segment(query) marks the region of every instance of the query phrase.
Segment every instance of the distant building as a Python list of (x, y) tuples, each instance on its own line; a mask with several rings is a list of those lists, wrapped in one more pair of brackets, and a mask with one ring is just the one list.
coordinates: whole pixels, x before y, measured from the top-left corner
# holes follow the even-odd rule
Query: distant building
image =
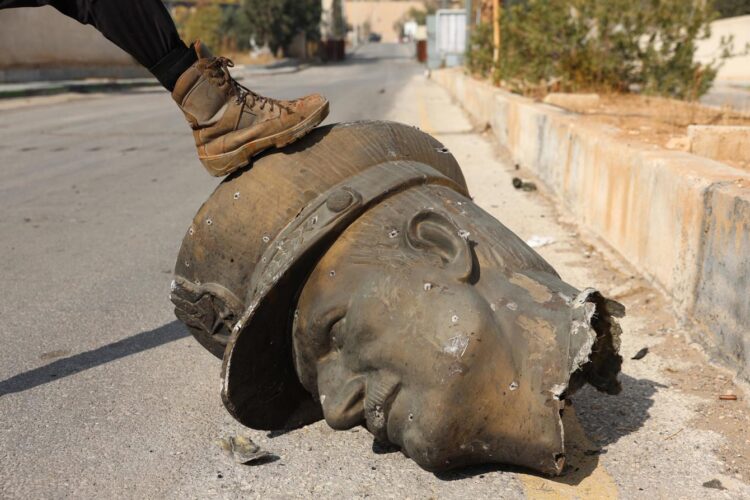
[(398, 42), (401, 36), (399, 24), (411, 9), (425, 10), (425, 5), (423, 1), (415, 0), (404, 0), (400, 1), (388, 0), (384, 1), (370, 0), (347, 0), (344, 4), (344, 10), (347, 19), (354, 30), (368, 30), (372, 33), (376, 33), (381, 36), (383, 42)]
[[(381, 36), (383, 42), (398, 42), (401, 34), (399, 24), (411, 9), (424, 10), (425, 6), (424, 1), (417, 0), (344, 0), (344, 14), (349, 25), (360, 40), (367, 37), (371, 32)], [(330, 0), (323, 0), (325, 6)]]
[(734, 46), (732, 57), (724, 60), (717, 74), (717, 81), (733, 81), (746, 84), (750, 81), (750, 55), (743, 49), (750, 44), (750, 15), (715, 20), (711, 25), (711, 38), (699, 41), (697, 45), (696, 60), (703, 63), (709, 63), (719, 59), (721, 55), (720, 47), (722, 38), (727, 39), (732, 37)]

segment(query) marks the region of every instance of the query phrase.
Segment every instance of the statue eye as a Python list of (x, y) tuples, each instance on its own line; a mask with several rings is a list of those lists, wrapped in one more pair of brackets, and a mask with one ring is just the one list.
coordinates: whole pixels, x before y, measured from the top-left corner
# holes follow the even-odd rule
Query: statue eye
[(342, 350), (344, 343), (344, 326), (345, 318), (341, 318), (332, 325), (330, 329), (331, 337), (331, 347), (337, 350)]

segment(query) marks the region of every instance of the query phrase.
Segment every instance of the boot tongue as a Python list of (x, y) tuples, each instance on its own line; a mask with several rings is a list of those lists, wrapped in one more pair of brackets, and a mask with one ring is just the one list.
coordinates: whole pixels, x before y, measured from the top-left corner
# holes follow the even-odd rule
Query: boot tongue
[(210, 50), (199, 40), (196, 40), (193, 46), (199, 59), (209, 59), (214, 57)]

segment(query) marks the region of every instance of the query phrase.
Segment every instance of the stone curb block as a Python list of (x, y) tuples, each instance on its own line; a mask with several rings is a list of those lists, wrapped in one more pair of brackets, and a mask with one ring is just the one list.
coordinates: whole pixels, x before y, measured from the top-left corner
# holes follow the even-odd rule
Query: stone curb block
[(447, 89), (480, 126), (490, 126), (498, 142), (507, 148), (516, 162), (535, 173), (579, 223), (607, 242), (637, 269), (670, 295), (680, 313), (694, 320), (702, 334), (700, 339), (712, 354), (733, 367), (744, 379), (750, 379), (750, 200), (750, 174), (716, 161), (687, 153), (668, 150), (619, 137), (613, 127), (581, 121), (576, 114), (503, 91), (465, 75), (461, 68), (433, 71), (432, 78)]
[(89, 93), (123, 91), (139, 88), (152, 87), (157, 87), (161, 85), (154, 79), (129, 79), (127, 80), (118, 80), (98, 82), (66, 82), (52, 83), (48, 85), (40, 86), (8, 85), (0, 85), (0, 99), (56, 95), (66, 93)]
[(744, 181), (719, 184), (710, 192), (707, 205), (708, 209), (704, 226), (704, 243), (701, 265), (702, 272), (698, 281), (695, 314), (704, 333), (717, 345), (727, 346), (721, 353), (723, 361), (745, 367), (745, 378), (750, 378), (750, 312), (750, 219), (750, 182)]

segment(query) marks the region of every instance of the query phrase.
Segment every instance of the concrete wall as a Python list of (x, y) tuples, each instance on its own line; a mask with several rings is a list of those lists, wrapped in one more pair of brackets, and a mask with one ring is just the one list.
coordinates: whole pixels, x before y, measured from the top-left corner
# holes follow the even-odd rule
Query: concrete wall
[[(721, 38), (732, 36), (734, 40), (734, 51), (739, 52), (744, 52), (746, 44), (750, 43), (750, 15), (718, 20), (711, 24), (711, 37), (699, 43), (696, 55), (697, 60), (705, 63), (718, 58), (720, 54), (719, 48)], [(717, 79), (724, 81), (737, 81), (750, 82), (750, 54), (727, 59), (719, 70)]]
[[(85, 26), (63, 15), (51, 7), (39, 7), (0, 10), (0, 69), (9, 75), (11, 69), (26, 70), (44, 68), (57, 68), (57, 73), (64, 77), (65, 73), (58, 70), (68, 66), (80, 73), (81, 67), (134, 67), (135, 63), (131, 57), (103, 37), (100, 33), (90, 26)], [(40, 76), (39, 71), (28, 72), (24, 74)]]
[(700, 339), (716, 356), (737, 369), (742, 377), (750, 379), (750, 174), (713, 160), (619, 138), (613, 129), (581, 120), (576, 114), (505, 92), (465, 75), (460, 68), (433, 72), (433, 78), (445, 87), (480, 125), (490, 124), (497, 140), (510, 151), (515, 161), (538, 176), (580, 224), (607, 242), (636, 268), (671, 296), (679, 312), (695, 321), (703, 333)]

